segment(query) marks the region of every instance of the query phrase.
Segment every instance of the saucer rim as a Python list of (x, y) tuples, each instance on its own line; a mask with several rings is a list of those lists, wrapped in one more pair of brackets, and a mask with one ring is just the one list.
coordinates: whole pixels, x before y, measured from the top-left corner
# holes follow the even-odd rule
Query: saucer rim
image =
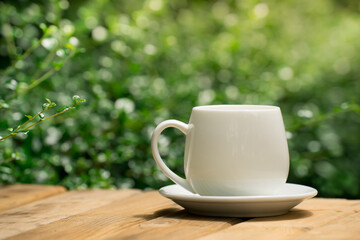
[(176, 187), (179, 188), (183, 188), (176, 184), (168, 185), (163, 187), (159, 189), (159, 193), (165, 197), (175, 200), (197, 202), (201, 201), (202, 202), (265, 202), (263, 201), (270, 202), (292, 201), (308, 199), (314, 197), (318, 194), (318, 191), (314, 188), (305, 185), (290, 183), (286, 183), (286, 185), (296, 188), (303, 189), (300, 193), (288, 194), (283, 194), (267, 196), (266, 195), (256, 196), (201, 196), (197, 194), (191, 194), (191, 195), (168, 193), (167, 189)]

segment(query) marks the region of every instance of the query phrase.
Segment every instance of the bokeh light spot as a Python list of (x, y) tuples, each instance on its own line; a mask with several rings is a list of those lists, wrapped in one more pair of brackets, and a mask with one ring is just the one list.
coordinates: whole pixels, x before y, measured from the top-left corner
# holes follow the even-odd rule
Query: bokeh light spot
[(163, 5), (163, 4), (162, 0), (151, 0), (149, 3), (149, 8), (154, 11), (158, 11), (162, 9)]
[(288, 67), (285, 67), (281, 68), (278, 72), (278, 77), (279, 75), (280, 79), (285, 80), (289, 80), (293, 78), (293, 73), (294, 75), (292, 68)]
[(152, 55), (156, 54), (157, 50), (157, 48), (153, 45), (151, 44), (147, 44), (146, 46), (145, 44), (144, 51), (147, 55)]
[(254, 13), (256, 17), (260, 19), (260, 18), (264, 18), (268, 15), (269, 11), (269, 8), (267, 4), (265, 3), (261, 3), (257, 4), (254, 8)]
[(96, 41), (104, 41), (107, 37), (107, 31), (104, 27), (100, 26), (99, 26), (94, 29), (93, 28), (92, 34), (92, 38)]

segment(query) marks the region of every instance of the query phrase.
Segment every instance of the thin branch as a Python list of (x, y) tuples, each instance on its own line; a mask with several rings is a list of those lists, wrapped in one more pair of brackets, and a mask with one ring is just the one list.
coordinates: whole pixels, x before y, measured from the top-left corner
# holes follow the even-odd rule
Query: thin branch
[[(39, 78), (31, 83), (27, 88), (22, 91), (22, 93), (26, 92), (35, 87), (47, 79), (51, 76), (56, 72), (60, 70), (60, 68), (58, 67), (54, 67)], [(63, 65), (69, 60), (72, 58), (75, 52), (76, 51), (71, 51), (71, 52), (65, 59), (64, 58)]]
[(45, 32), (41, 38), (32, 45), (15, 61), (8, 67), (3, 71), (3, 76), (5, 76), (9, 74), (14, 68), (18, 62), (23, 60), (28, 56), (37, 48), (40, 46), (41, 42), (47, 35)]
[(56, 54), (56, 49), (49, 52), (49, 53), (44, 60), (41, 65), (34, 74), (32, 78), (30, 79), (35, 79), (39, 78), (39, 77), (41, 73), (51, 62), (54, 58)]
[(5, 39), (7, 43), (7, 45), (8, 53), (12, 63), (15, 63), (16, 61), (16, 48), (12, 32), (12, 28), (10, 24), (6, 24), (5, 26), (9, 28), (9, 32), (6, 34), (5, 35)]
[[(78, 104), (73, 105), (75, 106), (69, 107), (67, 108), (62, 111), (52, 115), (46, 118), (42, 119), (41, 119), (38, 121), (23, 129), (21, 130), (24, 131), (25, 131), (31, 128), (32, 127), (37, 125), (42, 122), (50, 119), (66, 112), (73, 109)], [(1, 142), (1, 138), (0, 140)]]
[(55, 117), (66, 112), (71, 110), (75, 108), (79, 103), (74, 104), (73, 106), (65, 108), (63, 111), (59, 112), (48, 117), (43, 119), (43, 121), (45, 121)]
[(21, 129), (30, 122), (34, 119), (48, 110), (50, 109), (48, 108), (47, 108), (43, 110), (34, 116), (30, 118), (23, 124), (19, 126), (17, 126), (19, 127), (12, 132), (16, 132), (20, 130)]
[(86, 101), (83, 99), (80, 101), (76, 101), (73, 106), (65, 108), (65, 109), (46, 118), (41, 119), (38, 121), (26, 127), (25, 126), (34, 119), (45, 112), (50, 109), (50, 107), (46, 108), (34, 116), (32, 117), (23, 124), (18, 127), (12, 132), (8, 135), (4, 137), (0, 137), (0, 142), (8, 138), (12, 137), (16, 135), (21, 131), (25, 131), (28, 130), (34, 126), (35, 126), (45, 121), (55, 117), (69, 111), (73, 109), (80, 103)]
[(14, 136), (18, 134), (17, 133), (13, 134), (15, 133), (12, 133), (10, 134), (5, 137), (0, 138), (0, 142), (6, 139)]
[[(24, 89), (14, 93), (14, 94), (10, 96), (8, 100), (13, 98), (19, 95), (27, 92), (41, 83), (46, 80), (62, 68), (56, 67), (54, 67), (45, 73), (39, 78), (33, 81), (32, 82), (29, 86)], [(63, 63), (63, 65), (72, 58), (75, 53), (74, 49), (64, 60)]]
[(9, 158), (7, 159), (2, 162), (0, 162), (0, 165), (2, 165), (10, 162), (16, 159), (13, 158)]
[[(56, 72), (59, 70), (57, 68), (53, 68), (51, 69), (44, 74), (39, 78), (35, 80), (29, 85), (28, 86), (28, 87), (23, 90), (20, 91), (20, 93), (24, 93), (30, 90), (38, 85), (47, 79), (51, 76)], [(16, 93), (15, 95), (17, 95)]]

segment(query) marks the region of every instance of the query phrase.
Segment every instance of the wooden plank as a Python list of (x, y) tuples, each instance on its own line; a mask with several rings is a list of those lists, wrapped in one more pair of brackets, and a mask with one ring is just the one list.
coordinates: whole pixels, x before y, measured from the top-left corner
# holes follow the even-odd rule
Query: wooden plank
[(351, 239), (353, 240), (360, 239), (360, 213), (359, 209), (360, 207), (360, 203), (353, 209), (353, 213), (348, 216), (341, 218), (335, 220), (321, 227), (312, 229), (304, 234), (302, 234), (293, 239), (299, 240), (310, 239), (322, 240), (329, 239), (337, 240), (344, 239)]
[(293, 239), (296, 237), (335, 221), (341, 218), (345, 218), (353, 213), (360, 210), (359, 203), (360, 201), (352, 201), (340, 199), (312, 199), (306, 201), (287, 214), (282, 216), (263, 218), (255, 218), (250, 220), (233, 226), (213, 234), (208, 235), (199, 239), (203, 240), (226, 239), (268, 239), (266, 240), (275, 239), (279, 240), (284, 239)]
[(126, 198), (135, 194), (139, 194), (141, 192), (137, 190), (124, 190), (120, 191), (102, 190), (88, 190), (84, 191), (73, 191), (38, 201), (13, 209), (3, 212), (0, 216), (0, 240), (38, 227), (86, 211), (103, 206), (112, 202), (113, 201)]
[(110, 204), (63, 219), (44, 225), (32, 230), (14, 236), (8, 239), (14, 240), (16, 239), (21, 240), (25, 239), (29, 240), (36, 239), (42, 239), (46, 240), (51, 239), (63, 240), (73, 239), (71, 240), (82, 239), (103, 239), (123, 229), (126, 229), (132, 226), (140, 224), (163, 215), (181, 210), (182, 208), (171, 201), (163, 197), (158, 192), (153, 191), (133, 196), (123, 200), (115, 201)]
[(204, 217), (189, 214), (185, 210), (181, 210), (143, 223), (121, 230), (108, 237), (104, 238), (108, 240), (125, 239), (129, 239), (133, 240), (140, 239), (154, 240), (163, 239), (193, 239), (213, 233), (229, 227), (242, 221), (241, 219), (237, 218)]
[(64, 187), (58, 186), (41, 185), (19, 184), (4, 186), (0, 188), (0, 213), (6, 210), (10, 209), (38, 200), (45, 198), (62, 193), (66, 191)]
[(345, 210), (349, 210), (354, 209), (354, 210), (359, 209), (359, 206), (360, 200), (352, 200), (342, 199), (336, 198), (338, 199), (332, 198), (316, 198), (308, 200), (307, 200), (298, 205), (297, 209), (302, 209), (310, 211), (314, 210), (318, 211), (323, 210), (339, 210), (341, 211), (345, 209)]

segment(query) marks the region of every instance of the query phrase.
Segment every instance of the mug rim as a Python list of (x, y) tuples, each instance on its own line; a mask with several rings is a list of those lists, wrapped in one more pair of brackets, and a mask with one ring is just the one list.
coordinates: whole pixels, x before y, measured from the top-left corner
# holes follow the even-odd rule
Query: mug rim
[(256, 105), (228, 104), (222, 104), (218, 105), (205, 105), (193, 107), (193, 110), (200, 111), (212, 111), (216, 112), (223, 111), (249, 111), (264, 111), (279, 110), (281, 109), (277, 106), (267, 105)]

